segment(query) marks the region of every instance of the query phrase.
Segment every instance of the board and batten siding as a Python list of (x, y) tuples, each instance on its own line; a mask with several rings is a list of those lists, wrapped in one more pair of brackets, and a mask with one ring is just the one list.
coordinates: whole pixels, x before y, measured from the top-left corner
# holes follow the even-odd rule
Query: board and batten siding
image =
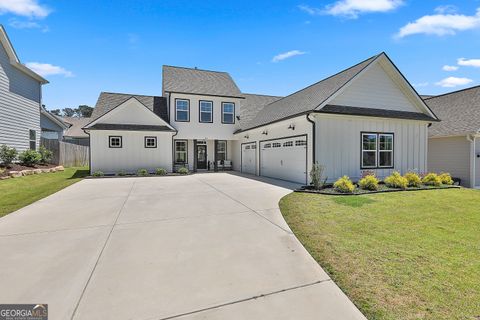
[[(168, 171), (172, 171), (172, 132), (129, 131), (99, 130), (93, 130), (90, 132), (91, 164), (91, 172), (101, 171), (107, 174), (115, 174), (124, 169), (127, 173), (135, 173), (140, 169), (146, 169), (152, 172), (157, 168), (164, 168)], [(109, 136), (122, 136), (122, 148), (109, 148)], [(145, 148), (144, 141), (145, 136), (153, 136), (157, 137), (157, 148)]]
[(319, 164), (325, 166), (325, 175), (331, 183), (345, 174), (355, 181), (362, 177), (361, 162), (361, 132), (394, 133), (394, 169), (364, 169), (375, 171), (379, 178), (383, 178), (389, 175), (395, 170), (403, 174), (410, 170), (424, 173), (427, 169), (427, 122), (363, 117), (326, 115), (316, 114), (316, 157)]
[(453, 177), (457, 177), (461, 179), (461, 184), (464, 186), (470, 187), (470, 164), (471, 142), (467, 140), (466, 136), (459, 136), (455, 137), (429, 138), (428, 155), (428, 170), (436, 173), (445, 172), (450, 173)]
[(394, 83), (391, 77), (386, 72), (378, 62), (371, 66), (345, 89), (342, 93), (333, 99), (329, 104), (334, 105), (362, 107), (391, 110), (415, 112), (419, 112), (405, 94), (400, 90), (398, 85)]
[(0, 43), (0, 145), (5, 144), (11, 147), (15, 147), (20, 152), (29, 148), (29, 129), (36, 130), (36, 143), (38, 148), (41, 134), (40, 127), (41, 84), (36, 80), (28, 76), (11, 65), (4, 47)]

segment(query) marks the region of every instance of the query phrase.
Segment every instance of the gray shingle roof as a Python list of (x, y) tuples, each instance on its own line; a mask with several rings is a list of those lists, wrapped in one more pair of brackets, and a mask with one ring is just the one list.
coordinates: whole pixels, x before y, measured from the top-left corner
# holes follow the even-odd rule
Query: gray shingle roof
[(90, 127), (89, 126), (89, 130), (114, 130), (137, 131), (175, 131), (173, 130), (167, 126), (157, 125), (149, 125), (127, 124), (115, 124), (101, 123), (97, 123)]
[(433, 124), (429, 129), (429, 136), (452, 136), (472, 134), (480, 131), (480, 86), (474, 87), (433, 97), (425, 100), (426, 103), (441, 120), (441, 122)]
[(88, 135), (84, 132), (82, 128), (86, 125), (92, 121), (92, 118), (67, 117), (62, 117), (63, 121), (71, 125), (64, 133), (65, 138), (66, 137), (77, 138), (88, 138)]
[(417, 112), (411, 112), (391, 110), (370, 108), (355, 107), (334, 105), (327, 105), (318, 111), (320, 113), (328, 113), (335, 114), (352, 115), (387, 118), (407, 119), (412, 120), (419, 120), (437, 122), (440, 121), (427, 115), (423, 113)]
[(283, 98), (276, 101), (264, 107), (251, 122), (245, 125), (243, 130), (250, 129), (287, 118), (306, 113), (315, 109), (365, 68), (380, 55), (376, 55), (354, 66), (314, 84)]
[(240, 111), (238, 115), (240, 118), (239, 120), (240, 128), (244, 128), (258, 113), (265, 106), (269, 104), (282, 98), (282, 97), (278, 96), (274, 96), (253, 94), (242, 94), (245, 99), (241, 101)]
[(116, 107), (126, 101), (132, 97), (134, 97), (164, 120), (168, 122), (168, 117), (167, 102), (164, 97), (156, 96), (137, 95), (133, 94), (117, 93), (101, 92), (91, 116), (92, 121), (98, 118)]
[(229, 74), (225, 72), (211, 71), (190, 68), (169, 66), (164, 65), (162, 71), (163, 91), (166, 92), (189, 93), (207, 95), (213, 95), (229, 97), (242, 97), (241, 92)]

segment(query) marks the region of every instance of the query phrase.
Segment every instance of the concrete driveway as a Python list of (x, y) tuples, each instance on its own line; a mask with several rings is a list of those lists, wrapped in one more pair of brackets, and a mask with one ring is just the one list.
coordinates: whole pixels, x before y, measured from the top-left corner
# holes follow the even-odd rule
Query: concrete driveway
[(286, 225), (278, 209), (278, 199), (291, 192), (292, 185), (274, 180), (264, 180), (228, 173), (213, 173), (178, 177), (99, 179), (85, 180), (0, 219), (0, 303), (49, 303), (50, 319), (273, 319), (365, 319), (362, 315), (304, 249)]

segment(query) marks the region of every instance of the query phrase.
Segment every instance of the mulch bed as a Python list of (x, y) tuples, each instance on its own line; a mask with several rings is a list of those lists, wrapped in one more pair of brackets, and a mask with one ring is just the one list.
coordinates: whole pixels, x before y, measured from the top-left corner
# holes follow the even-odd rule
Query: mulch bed
[(315, 190), (310, 186), (305, 186), (300, 189), (295, 190), (295, 192), (308, 193), (318, 194), (333, 195), (347, 196), (369, 194), (380, 193), (393, 192), (412, 191), (431, 190), (446, 189), (457, 188), (461, 188), (460, 186), (452, 185), (444, 185), (436, 187), (437, 186), (429, 186), (425, 185), (417, 188), (413, 187), (410, 187), (404, 190), (396, 188), (391, 188), (383, 184), (379, 184), (378, 190), (374, 191), (364, 190), (357, 187), (353, 193), (342, 193), (337, 191), (330, 185), (320, 190)]
[[(27, 166), (19, 164), (12, 164), (8, 167), (0, 166), (0, 177), (7, 176), (8, 176), (10, 171), (19, 171), (26, 170), (41, 169), (45, 169), (57, 167), (57, 165), (52, 164), (48, 164), (42, 165), (44, 164), (38, 164), (34, 166)], [(7, 169), (5, 170), (3, 172), (3, 169)]]

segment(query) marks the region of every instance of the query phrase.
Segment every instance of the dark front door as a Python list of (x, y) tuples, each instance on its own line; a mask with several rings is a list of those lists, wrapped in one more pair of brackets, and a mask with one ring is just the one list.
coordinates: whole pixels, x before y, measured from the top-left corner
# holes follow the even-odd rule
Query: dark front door
[(207, 169), (207, 146), (205, 145), (197, 145), (197, 169)]

